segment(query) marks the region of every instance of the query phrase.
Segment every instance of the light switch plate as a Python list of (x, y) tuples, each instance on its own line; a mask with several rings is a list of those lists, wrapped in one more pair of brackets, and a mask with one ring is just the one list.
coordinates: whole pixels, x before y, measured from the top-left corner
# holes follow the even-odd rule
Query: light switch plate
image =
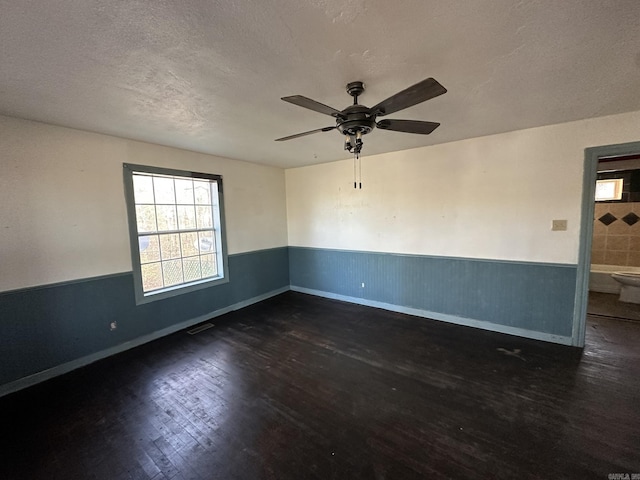
[(567, 229), (567, 220), (552, 220), (552, 231), (566, 231)]

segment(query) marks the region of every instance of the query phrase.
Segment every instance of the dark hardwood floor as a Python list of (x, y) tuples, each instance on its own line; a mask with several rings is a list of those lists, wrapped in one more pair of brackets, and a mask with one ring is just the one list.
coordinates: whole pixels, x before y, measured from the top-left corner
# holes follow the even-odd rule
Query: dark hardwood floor
[(1, 399), (0, 479), (337, 479), (540, 478), (607, 479), (610, 473), (640, 473), (640, 324), (603, 318), (590, 319), (585, 351), (289, 292), (214, 320), (215, 327), (192, 336), (183, 331)]

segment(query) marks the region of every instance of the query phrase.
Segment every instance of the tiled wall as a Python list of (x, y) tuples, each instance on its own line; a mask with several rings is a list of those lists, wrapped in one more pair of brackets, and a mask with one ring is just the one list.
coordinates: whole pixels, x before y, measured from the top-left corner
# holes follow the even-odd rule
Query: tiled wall
[(596, 264), (631, 266), (640, 266), (640, 202), (629, 202), (617, 203), (597, 202), (595, 205), (594, 226), (591, 263)]

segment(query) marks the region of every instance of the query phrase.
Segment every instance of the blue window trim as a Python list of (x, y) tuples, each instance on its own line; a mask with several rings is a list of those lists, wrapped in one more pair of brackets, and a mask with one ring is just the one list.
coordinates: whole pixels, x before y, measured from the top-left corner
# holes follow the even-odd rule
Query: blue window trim
[[(229, 282), (228, 257), (226, 239), (226, 230), (223, 188), (223, 180), (221, 175), (164, 168), (160, 167), (123, 163), (123, 174), (125, 198), (127, 211), (134, 282), (136, 304), (142, 304), (175, 296)], [(220, 233), (222, 265), (222, 274), (218, 277), (187, 283), (165, 288), (154, 292), (144, 293), (142, 285), (141, 266), (135, 208), (133, 178), (133, 173), (144, 173), (187, 177), (210, 180), (217, 182), (220, 225)]]

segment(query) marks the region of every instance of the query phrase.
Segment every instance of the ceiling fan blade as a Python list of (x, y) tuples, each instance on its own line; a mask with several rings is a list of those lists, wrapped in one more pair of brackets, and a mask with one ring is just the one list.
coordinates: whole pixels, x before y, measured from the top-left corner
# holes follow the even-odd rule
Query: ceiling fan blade
[(423, 102), (448, 92), (439, 82), (432, 78), (428, 78), (390, 97), (371, 108), (371, 112), (375, 112), (380, 116), (390, 114)]
[(295, 96), (282, 97), (281, 99), (287, 102), (321, 113), (335, 117), (340, 117), (343, 115), (340, 111), (311, 99), (300, 95), (293, 95)]
[(305, 132), (284, 137), (274, 140), (277, 141), (284, 141), (289, 140), (308, 135), (320, 132), (325, 132), (333, 130), (337, 128), (336, 126), (329, 126), (331, 127), (326, 127), (310, 131)]
[(377, 127), (384, 130), (388, 130), (402, 132), (418, 134), (429, 134), (435, 130), (441, 123), (423, 121), (409, 120), (404, 120), (384, 119), (376, 123)]

